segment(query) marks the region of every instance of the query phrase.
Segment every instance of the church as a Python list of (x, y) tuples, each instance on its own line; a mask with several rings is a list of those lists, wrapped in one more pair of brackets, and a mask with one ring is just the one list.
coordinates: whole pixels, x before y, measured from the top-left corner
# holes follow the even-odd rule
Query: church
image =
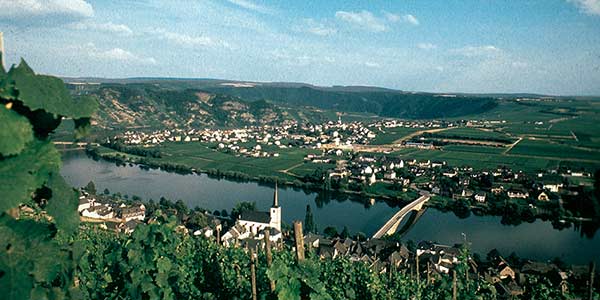
[(263, 233), (265, 229), (270, 228), (270, 239), (273, 241), (277, 241), (282, 238), (281, 229), (281, 208), (279, 205), (277, 183), (275, 187), (272, 206), (268, 212), (260, 211), (246, 211), (242, 212), (235, 224), (228, 232), (223, 235), (221, 239), (224, 245), (230, 245), (232, 241), (249, 239), (262, 240), (264, 237)]

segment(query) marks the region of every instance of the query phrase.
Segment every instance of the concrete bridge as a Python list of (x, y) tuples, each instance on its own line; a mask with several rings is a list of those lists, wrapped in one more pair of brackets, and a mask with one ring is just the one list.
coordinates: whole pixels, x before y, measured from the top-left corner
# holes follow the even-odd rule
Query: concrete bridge
[(374, 234), (372, 238), (380, 238), (386, 235), (390, 235), (395, 233), (398, 229), (398, 227), (404, 218), (405, 217), (412, 212), (416, 212), (411, 217), (411, 221), (403, 228), (402, 232), (406, 232), (421, 216), (424, 212), (423, 205), (430, 199), (430, 195), (427, 193), (422, 193), (421, 196), (401, 209), (395, 214)]

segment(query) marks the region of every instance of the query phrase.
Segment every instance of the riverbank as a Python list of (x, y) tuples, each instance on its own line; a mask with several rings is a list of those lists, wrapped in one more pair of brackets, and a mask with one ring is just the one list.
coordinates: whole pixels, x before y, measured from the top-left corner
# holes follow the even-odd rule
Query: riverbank
[(400, 193), (396, 193), (392, 197), (391, 193), (378, 193), (381, 189), (376, 186), (366, 188), (360, 191), (347, 189), (334, 189), (328, 186), (323, 182), (317, 182), (303, 181), (306, 177), (301, 177), (274, 171), (269, 175), (256, 175), (261, 173), (227, 170), (224, 171), (219, 168), (199, 168), (188, 165), (169, 162), (163, 157), (134, 155), (130, 153), (115, 151), (117, 150), (100, 147), (87, 147), (86, 152), (90, 157), (116, 163), (117, 165), (136, 164), (142, 168), (151, 169), (158, 169), (179, 174), (204, 174), (219, 179), (226, 179), (241, 182), (256, 182), (266, 184), (277, 184), (307, 190), (313, 192), (323, 192), (342, 193), (363, 198), (367, 201), (374, 199), (394, 203), (397, 205), (403, 205), (417, 198), (418, 194), (416, 191), (410, 190)]
[[(430, 240), (449, 245), (464, 242), (463, 233), (472, 244), (475, 252), (486, 253), (493, 249), (509, 254), (514, 251), (520, 256), (542, 261), (558, 257), (567, 263), (584, 264), (597, 257), (597, 251), (600, 247), (600, 235), (586, 224), (571, 224), (569, 228), (556, 229), (551, 222), (538, 219), (531, 223), (523, 222), (518, 225), (503, 224), (502, 217), (492, 216), (482, 216), (472, 213), (467, 217), (460, 218), (454, 212), (446, 212), (436, 209), (428, 209), (402, 238), (408, 240)], [(176, 201), (181, 199), (188, 208), (201, 207), (211, 211), (231, 210), (240, 202), (255, 202), (258, 210), (267, 211), (272, 204), (273, 186), (252, 181), (242, 182), (219, 179), (202, 174), (198, 175), (181, 175), (156, 169), (143, 170), (137, 165), (118, 166), (114, 163), (101, 160), (94, 161), (83, 152), (69, 152), (64, 154), (61, 174), (72, 187), (83, 187), (90, 181), (94, 181), (98, 192), (108, 188), (111, 193), (119, 193), (132, 199), (137, 196), (142, 199), (154, 199), (155, 204), (162, 197)], [(311, 206), (315, 223), (320, 232), (328, 226), (336, 228), (341, 233), (345, 225), (350, 232), (357, 233), (361, 232), (370, 237), (398, 210), (397, 203), (382, 201), (376, 201), (372, 204), (360, 197), (337, 193), (313, 192), (288, 186), (280, 186), (279, 197), (282, 208), (282, 221), (290, 225), (295, 220), (305, 220), (307, 206)]]
[[(102, 159), (122, 165), (131, 164), (136, 164), (145, 169), (159, 169), (180, 174), (205, 174), (211, 178), (232, 180), (238, 182), (256, 182), (263, 184), (272, 185), (276, 182), (281, 185), (318, 193), (337, 193), (355, 197), (366, 206), (375, 201), (384, 201), (392, 206), (402, 206), (417, 198), (419, 194), (415, 188), (403, 188), (397, 191), (395, 186), (389, 187), (380, 182), (373, 185), (349, 185), (334, 187), (326, 180), (317, 181), (314, 176), (292, 176), (288, 173), (281, 173), (273, 170), (270, 176), (258, 175), (266, 172), (255, 170), (251, 172), (246, 168), (237, 168), (237, 172), (227, 161), (221, 165), (229, 166), (228, 170), (222, 171), (219, 164), (214, 164), (214, 168), (200, 168), (185, 164), (180, 164), (171, 162), (172, 157), (162, 153), (155, 149), (143, 149), (135, 148), (133, 153), (122, 152), (112, 149), (99, 146), (86, 148), (86, 153), (96, 159)], [(469, 199), (454, 199), (449, 197), (435, 196), (426, 205), (446, 212), (452, 211), (459, 217), (466, 217), (471, 214), (482, 216), (497, 216), (502, 217), (502, 224), (517, 225), (523, 222), (532, 222), (538, 219), (551, 222), (557, 229), (588, 222), (594, 224), (599, 222), (590, 219), (580, 218), (570, 215), (555, 202), (537, 202), (533, 204), (523, 199), (496, 199), (491, 194), (488, 201), (482, 203)], [(297, 159), (303, 155), (292, 154)]]

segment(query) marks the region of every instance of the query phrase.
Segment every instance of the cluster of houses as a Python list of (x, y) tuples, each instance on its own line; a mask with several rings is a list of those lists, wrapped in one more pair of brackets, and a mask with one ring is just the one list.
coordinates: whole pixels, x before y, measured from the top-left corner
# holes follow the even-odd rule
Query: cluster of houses
[[(354, 262), (366, 263), (373, 272), (384, 273), (396, 270), (410, 270), (411, 275), (415, 270), (420, 278), (435, 281), (440, 276), (450, 273), (458, 264), (466, 263), (470, 278), (482, 278), (494, 286), (501, 299), (510, 299), (524, 294), (527, 282), (527, 275), (545, 276), (563, 291), (567, 292), (571, 283), (580, 281), (584, 283), (588, 275), (587, 268), (582, 266), (573, 266), (561, 269), (557, 265), (550, 263), (525, 261), (511, 266), (498, 252), (488, 256), (488, 262), (478, 262), (463, 253), (460, 245), (449, 246), (427, 241), (420, 242), (412, 251), (405, 245), (393, 240), (372, 238), (362, 241), (339, 237), (327, 237), (313, 233), (307, 233), (303, 238), (305, 249), (322, 259), (335, 259), (344, 257)], [(269, 231), (269, 240), (274, 247), (280, 247), (284, 244), (295, 245), (289, 233), (282, 232), (282, 209), (279, 203), (277, 186), (275, 188), (272, 205), (268, 211), (245, 211), (240, 214), (236, 221), (228, 227), (215, 218), (204, 228), (194, 231), (191, 235), (213, 239), (227, 247), (239, 247), (259, 251), (264, 247), (265, 231)], [(130, 205), (102, 203), (98, 196), (82, 191), (78, 209), (82, 217), (101, 222), (101, 227), (119, 232), (131, 233), (145, 218), (145, 208), (143, 204)], [(387, 161), (385, 171), (419, 165), (413, 162)], [(177, 230), (189, 234), (187, 228), (179, 226)], [(369, 158), (362, 157), (361, 162), (370, 162)]]
[[(280, 148), (295, 147), (320, 148), (324, 146), (351, 149), (353, 145), (366, 145), (380, 133), (385, 133), (386, 129), (400, 127), (429, 129), (462, 126), (483, 126), (492, 121), (465, 120), (457, 121), (443, 121), (439, 120), (419, 121), (385, 120), (364, 124), (360, 122), (343, 122), (339, 118), (337, 122), (330, 121), (322, 124), (300, 124), (296, 122), (290, 122), (277, 126), (266, 125), (262, 126), (248, 126), (236, 129), (183, 129), (179, 128), (159, 130), (150, 132), (138, 131), (125, 131), (112, 139), (121, 141), (125, 144), (147, 146), (158, 145), (165, 142), (204, 142), (217, 144), (218, 149), (230, 151), (250, 156), (265, 156), (260, 150), (251, 148), (257, 145), (273, 145)], [(410, 143), (407, 147), (428, 148), (430, 144)], [(249, 147), (245, 146), (248, 142), (254, 146)]]
[[(410, 270), (411, 275), (416, 271), (423, 280), (435, 281), (439, 276), (448, 275), (458, 264), (466, 263), (470, 278), (481, 278), (493, 285), (498, 293), (499, 299), (512, 299), (525, 293), (528, 275), (542, 276), (548, 279), (564, 293), (568, 292), (569, 283), (585, 282), (588, 278), (589, 273), (586, 266), (572, 266), (562, 269), (553, 263), (526, 261), (512, 265), (498, 253), (490, 254), (487, 262), (476, 261), (462, 252), (462, 245), (449, 246), (427, 241), (420, 242), (412, 252), (406, 245), (392, 240), (374, 238), (361, 241), (339, 237), (326, 237), (320, 234), (308, 233), (303, 236), (304, 248), (321, 259), (333, 259), (346, 258), (353, 262), (365, 263), (373, 272), (384, 273), (400, 270)], [(250, 250), (259, 251), (264, 248), (264, 232), (268, 229), (271, 234), (270, 241), (276, 247), (287, 244), (293, 247), (295, 242), (289, 235), (282, 235), (279, 222), (281, 211), (275, 200), (270, 212), (243, 212), (238, 221), (219, 239), (223, 245), (229, 247), (239, 247)], [(196, 234), (215, 239), (220, 237), (214, 235), (215, 230), (206, 229), (201, 235), (200, 230)]]
[(87, 221), (96, 222), (100, 222), (107, 229), (111, 229), (128, 233), (132, 232), (138, 224), (142, 223), (146, 217), (146, 209), (144, 205), (140, 203), (131, 205), (119, 204), (109, 201), (102, 200), (101, 196), (89, 194), (86, 190), (81, 190), (79, 198), (78, 211), (81, 217)]
[[(560, 202), (561, 195), (569, 195), (578, 192), (579, 187), (568, 184), (567, 177), (590, 176), (590, 174), (565, 170), (549, 170), (538, 173), (532, 176), (520, 171), (514, 171), (506, 167), (500, 167), (490, 170), (475, 170), (471, 167), (453, 167), (448, 165), (446, 161), (441, 161), (406, 159), (381, 155), (342, 153), (338, 150), (324, 151), (322, 155), (316, 154), (310, 154), (305, 157), (305, 161), (313, 163), (336, 163), (335, 168), (328, 169), (325, 179), (357, 184), (372, 185), (381, 183), (400, 187), (405, 191), (410, 187), (414, 189), (426, 190), (432, 193), (454, 199), (465, 199), (472, 200), (478, 203), (486, 203), (490, 195), (515, 199), (534, 200), (546, 202), (551, 201)], [(451, 186), (447, 184), (448, 180), (455, 183)], [(488, 187), (482, 182), (487, 182)]]

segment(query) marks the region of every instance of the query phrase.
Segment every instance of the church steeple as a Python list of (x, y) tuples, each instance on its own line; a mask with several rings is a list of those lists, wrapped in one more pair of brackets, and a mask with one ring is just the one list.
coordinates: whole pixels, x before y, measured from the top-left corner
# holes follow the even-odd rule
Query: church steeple
[(282, 208), (279, 206), (278, 199), (278, 190), (277, 183), (276, 181), (273, 199), (273, 204), (271, 208), (270, 209), (270, 227), (277, 229), (280, 233), (281, 231), (281, 212)]
[(273, 206), (271, 206), (275, 208), (279, 207), (278, 200), (278, 192), (277, 181), (275, 184), (274, 196), (273, 201)]

